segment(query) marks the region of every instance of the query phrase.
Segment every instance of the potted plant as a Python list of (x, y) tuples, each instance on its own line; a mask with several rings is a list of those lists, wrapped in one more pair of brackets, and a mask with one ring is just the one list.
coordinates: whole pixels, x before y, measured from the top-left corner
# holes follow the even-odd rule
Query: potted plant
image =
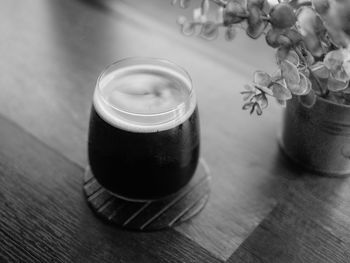
[[(300, 0), (280, 1), (272, 4), (265, 0), (202, 0), (199, 7), (194, 9), (192, 18), (179, 17), (178, 21), (184, 34), (189, 35), (199, 32), (200, 36), (210, 40), (215, 39), (219, 33), (219, 28), (224, 28), (226, 40), (233, 40), (238, 28), (245, 30), (248, 36), (254, 39), (264, 36), (268, 45), (276, 50), (277, 70), (271, 74), (261, 71), (255, 71), (252, 84), (245, 86), (245, 90), (241, 92), (244, 101), (243, 109), (261, 115), (263, 111), (268, 105), (268, 99), (273, 96), (279, 104), (286, 107), (280, 142), (281, 147), (289, 157), (303, 166), (312, 170), (332, 175), (350, 175), (350, 41), (350, 1), (344, 0), (320, 0), (304, 1)], [(190, 0), (172, 0), (173, 4), (179, 3), (181, 7), (185, 8), (189, 6)]]

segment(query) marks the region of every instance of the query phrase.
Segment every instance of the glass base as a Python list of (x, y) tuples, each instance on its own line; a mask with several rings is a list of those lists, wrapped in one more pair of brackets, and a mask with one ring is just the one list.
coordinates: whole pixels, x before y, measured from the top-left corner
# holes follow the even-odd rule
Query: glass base
[(190, 219), (201, 211), (207, 202), (210, 192), (209, 183), (210, 179), (208, 167), (202, 158), (201, 158), (196, 171), (190, 182), (176, 193), (160, 199), (150, 200), (135, 200), (122, 197), (108, 191), (99, 184), (92, 173), (89, 167), (86, 168), (83, 187), (88, 203), (94, 212), (100, 217), (123, 228), (141, 231), (149, 231), (172, 227)]

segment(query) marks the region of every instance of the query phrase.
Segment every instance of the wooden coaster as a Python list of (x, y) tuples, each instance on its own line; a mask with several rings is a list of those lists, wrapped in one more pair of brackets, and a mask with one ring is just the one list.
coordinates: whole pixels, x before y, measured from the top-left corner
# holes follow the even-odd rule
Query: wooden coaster
[(209, 186), (210, 176), (205, 162), (201, 158), (196, 171), (192, 179), (186, 186), (176, 193), (167, 197), (158, 200), (146, 201), (131, 201), (123, 199), (113, 195), (99, 184), (94, 177), (89, 167), (86, 169), (83, 188), (89, 204), (93, 211), (99, 216), (123, 228), (142, 231), (152, 231), (175, 226), (191, 218), (203, 209), (208, 199), (210, 190)]

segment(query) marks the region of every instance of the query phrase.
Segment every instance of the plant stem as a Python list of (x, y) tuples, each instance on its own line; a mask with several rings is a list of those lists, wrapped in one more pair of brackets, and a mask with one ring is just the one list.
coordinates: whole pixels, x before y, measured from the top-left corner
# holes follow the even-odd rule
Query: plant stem
[(266, 21), (270, 21), (270, 18), (267, 16), (262, 15), (261, 18), (262, 20)]
[(307, 65), (307, 62), (305, 58), (301, 52), (296, 46), (294, 49), (294, 50), (298, 55), (300, 59), (302, 59), (306, 67), (309, 71), (310, 74), (314, 79), (317, 85), (320, 92), (320, 96), (322, 97), (326, 97), (328, 95), (329, 91), (327, 88), (325, 92), (322, 88), (322, 86), (318, 78), (313, 72), (311, 68)]
[(305, 58), (298, 47), (294, 47), (296, 48), (293, 48), (295, 52), (296, 52), (299, 57), (299, 59), (302, 59), (306, 67), (308, 67), (307, 62)]
[(311, 76), (312, 76), (317, 84), (318, 88), (320, 92), (320, 96), (324, 98), (328, 95), (329, 91), (327, 88), (325, 92), (322, 88), (322, 86), (317, 76), (316, 77), (314, 73), (313, 73), (311, 68), (309, 67), (307, 67)]

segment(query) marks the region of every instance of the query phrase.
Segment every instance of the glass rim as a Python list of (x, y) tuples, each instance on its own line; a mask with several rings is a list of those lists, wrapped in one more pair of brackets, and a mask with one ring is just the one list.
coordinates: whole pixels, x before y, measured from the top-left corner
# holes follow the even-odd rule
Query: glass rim
[[(103, 103), (107, 105), (113, 109), (127, 115), (130, 115), (140, 117), (147, 117), (167, 115), (180, 110), (186, 107), (194, 95), (194, 91), (193, 87), (192, 80), (188, 72), (181, 66), (176, 63), (164, 58), (148, 57), (136, 56), (134, 57), (127, 57), (116, 61), (110, 64), (104, 68), (97, 79), (96, 84), (96, 89), (101, 96), (100, 97)], [(179, 73), (184, 76), (189, 83), (188, 89), (189, 93), (185, 100), (169, 110), (164, 111), (155, 113), (143, 113), (128, 111), (124, 109), (119, 108), (107, 101), (107, 100), (103, 95), (101, 90), (102, 88), (100, 84), (103, 78), (107, 75), (109, 70), (116, 66), (128, 61), (133, 62), (131, 61), (138, 62), (145, 62), (142, 64), (153, 64), (150, 62), (156, 63), (160, 63), (160, 66), (167, 66), (174, 69)], [(139, 63), (140, 65), (143, 63)]]

